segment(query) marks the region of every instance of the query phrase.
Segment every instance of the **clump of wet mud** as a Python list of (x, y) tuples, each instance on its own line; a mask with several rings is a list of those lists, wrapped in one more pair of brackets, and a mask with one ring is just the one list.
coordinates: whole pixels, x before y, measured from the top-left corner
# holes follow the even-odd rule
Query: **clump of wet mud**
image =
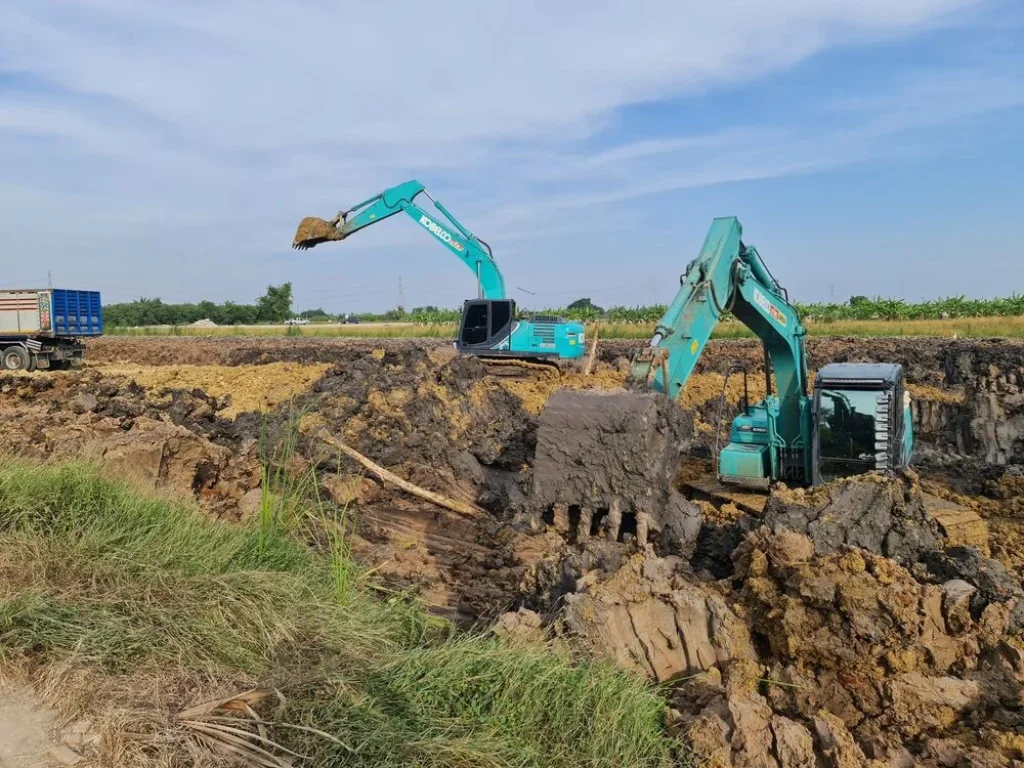
[(838, 551), (843, 545), (863, 548), (902, 562), (913, 562), (923, 552), (937, 549), (941, 536), (938, 522), (928, 516), (922, 494), (916, 491), (912, 481), (899, 477), (873, 474), (861, 477), (844, 479), (811, 489), (779, 489), (770, 495), (762, 517), (763, 523), (776, 532), (785, 530), (808, 534), (818, 551), (828, 553)]

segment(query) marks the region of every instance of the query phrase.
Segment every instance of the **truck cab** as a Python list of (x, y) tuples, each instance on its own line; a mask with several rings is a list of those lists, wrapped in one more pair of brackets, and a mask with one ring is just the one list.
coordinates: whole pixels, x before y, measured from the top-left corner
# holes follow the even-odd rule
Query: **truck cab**
[(908, 467), (913, 451), (912, 420), (909, 395), (905, 390), (902, 365), (896, 364), (832, 363), (821, 368), (815, 377), (813, 401), (813, 483), (817, 484), (874, 470), (894, 470)]

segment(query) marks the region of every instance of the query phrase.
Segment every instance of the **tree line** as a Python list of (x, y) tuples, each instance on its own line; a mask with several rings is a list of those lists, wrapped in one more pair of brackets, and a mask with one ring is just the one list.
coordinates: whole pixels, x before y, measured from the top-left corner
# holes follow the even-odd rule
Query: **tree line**
[(166, 303), (158, 298), (143, 298), (130, 302), (105, 305), (104, 310), (104, 324), (114, 327), (130, 327), (164, 325), (185, 325), (208, 319), (219, 325), (253, 325), (263, 323), (280, 323), (292, 317), (292, 284), (288, 282), (278, 286), (268, 286), (267, 291), (252, 304), (240, 304), (232, 302), (216, 303), (206, 300), (195, 303)]
[[(109, 305), (104, 308), (105, 323), (115, 327), (162, 325), (187, 325), (206, 318), (220, 325), (253, 325), (263, 323), (281, 323), (293, 316), (291, 282), (278, 286), (268, 286), (267, 292), (252, 304), (202, 302), (183, 304), (169, 304), (157, 299), (143, 298), (133, 302)], [(948, 297), (914, 303), (895, 298), (855, 296), (842, 303), (793, 303), (801, 318), (810, 322), (830, 322), (840, 320), (931, 320), (958, 318), (1024, 315), (1024, 295), (1014, 293), (1010, 297), (990, 299), (969, 299), (964, 296)], [(656, 323), (667, 310), (666, 305), (600, 307), (587, 298), (581, 298), (564, 307), (537, 309), (519, 308), (523, 317), (531, 314), (558, 315), (568, 319), (587, 322), (602, 321), (617, 323)], [(314, 323), (344, 322), (354, 316), (363, 322), (409, 322), (429, 324), (449, 324), (459, 322), (462, 308), (449, 309), (423, 305), (409, 310), (399, 307), (380, 313), (330, 313), (321, 308), (304, 310), (296, 315)]]

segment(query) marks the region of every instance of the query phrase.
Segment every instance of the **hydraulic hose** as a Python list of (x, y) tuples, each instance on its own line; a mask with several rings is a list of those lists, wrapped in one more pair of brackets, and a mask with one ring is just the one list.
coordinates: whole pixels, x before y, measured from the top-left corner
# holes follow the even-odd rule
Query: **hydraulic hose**
[(732, 288), (727, 307), (723, 308), (717, 298), (713, 283), (708, 280), (707, 281), (713, 303), (720, 317), (727, 313), (731, 313), (735, 305), (738, 295), (738, 274), (740, 262), (734, 261), (730, 271), (730, 279)]

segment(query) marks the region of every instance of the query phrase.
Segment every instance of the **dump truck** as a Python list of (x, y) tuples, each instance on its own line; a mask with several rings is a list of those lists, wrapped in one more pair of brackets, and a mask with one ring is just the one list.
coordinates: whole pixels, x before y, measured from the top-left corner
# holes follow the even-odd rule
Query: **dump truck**
[(98, 291), (46, 289), (0, 290), (0, 367), (5, 371), (76, 368), (81, 367), (84, 361), (85, 347), (84, 340), (102, 335), (103, 329), (101, 298)]

